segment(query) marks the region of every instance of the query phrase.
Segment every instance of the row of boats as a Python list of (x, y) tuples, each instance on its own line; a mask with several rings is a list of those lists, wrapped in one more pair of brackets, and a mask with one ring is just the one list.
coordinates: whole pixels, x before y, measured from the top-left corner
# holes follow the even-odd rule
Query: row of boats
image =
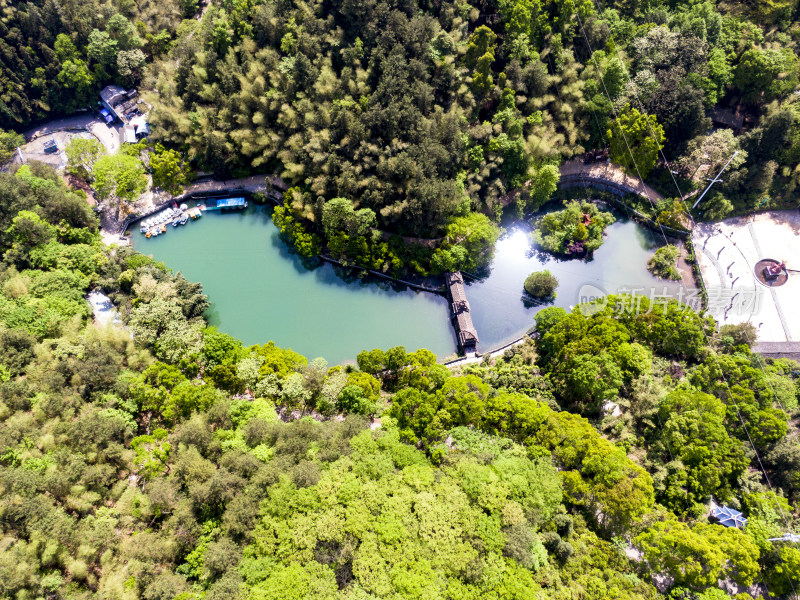
[(196, 207), (189, 209), (185, 203), (178, 207), (168, 208), (155, 215), (143, 221), (140, 226), (140, 232), (148, 238), (154, 237), (166, 233), (168, 224), (174, 227), (186, 224), (190, 218), (196, 219), (202, 216), (202, 212), (201, 207)]

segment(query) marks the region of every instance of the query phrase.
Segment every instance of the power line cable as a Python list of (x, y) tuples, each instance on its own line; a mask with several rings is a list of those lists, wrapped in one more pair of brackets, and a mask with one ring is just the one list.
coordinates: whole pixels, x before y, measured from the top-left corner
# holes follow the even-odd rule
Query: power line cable
[[(693, 229), (695, 222), (684, 199), (682, 191), (673, 174), (672, 168), (663, 151), (663, 147), (659, 147), (658, 141), (655, 135), (655, 132), (649, 119), (646, 119), (649, 131), (663, 160), (678, 193), (678, 198), (684, 206), (687, 214), (692, 222)], [(630, 76), (620, 53), (618, 45), (614, 41), (613, 45), (618, 59), (628, 80), (631, 89), (642, 112), (647, 114), (644, 106), (639, 96), (637, 89)], [(598, 0), (593, 0), (599, 15), (601, 11)], [(609, 34), (609, 39), (613, 40), (613, 36)], [(592, 51), (587, 38), (587, 45)]]
[[(620, 132), (637, 174), (643, 185), (643, 191), (649, 201), (655, 210), (656, 206), (651, 197), (640, 171), (631, 148), (629, 144), (623, 128), (620, 126)], [(601, 70), (592, 50), (583, 23), (577, 10), (575, 12), (585, 41), (590, 52), (596, 68), (599, 74)], [(609, 101), (617, 123), (620, 123), (618, 114), (612, 102), (604, 80), (600, 76), (600, 80), (605, 94)], [(665, 244), (669, 243), (663, 228), (658, 222)]]
[[(727, 391), (729, 398), (733, 404), (738, 418), (746, 435), (770, 491), (776, 496), (774, 489), (758, 452), (742, 416), (741, 411), (732, 393), (723, 369), (704, 327), (700, 326), (700, 329), (711, 351), (710, 355), (714, 358)], [(585, 42), (599, 74), (600, 70), (589, 41), (580, 15), (576, 9), (575, 14), (578, 20)], [(644, 186), (644, 180), (640, 173), (626, 136), (620, 127), (627, 149), (640, 180)], [(619, 121), (617, 113), (602, 77), (600, 79), (606, 96), (611, 104), (615, 117)], [(788, 531), (789, 529), (789, 521), (776, 499), (775, 503)], [(798, 595), (793, 582), (789, 579), (795, 595)], [(647, 192), (646, 186), (644, 190), (649, 201), (653, 204), (652, 200)], [(662, 226), (661, 231), (666, 243), (668, 243)]]

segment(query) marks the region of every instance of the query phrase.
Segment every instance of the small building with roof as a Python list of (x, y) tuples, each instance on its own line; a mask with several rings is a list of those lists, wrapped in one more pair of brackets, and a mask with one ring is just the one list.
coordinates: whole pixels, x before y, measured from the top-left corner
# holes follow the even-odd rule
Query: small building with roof
[(108, 124), (117, 119), (126, 124), (127, 120), (126, 115), (136, 109), (138, 100), (138, 94), (136, 90), (126, 90), (120, 86), (110, 85), (102, 89), (100, 93), (101, 114)]
[(738, 109), (734, 110), (729, 108), (719, 107), (715, 107), (708, 112), (708, 115), (711, 119), (713, 124), (732, 129), (736, 131), (740, 130), (744, 127), (745, 121), (744, 116), (741, 115)]
[(137, 138), (134, 126), (129, 123), (124, 126), (123, 131), (123, 143), (129, 143), (134, 144), (137, 142)]
[(465, 292), (463, 276), (460, 272), (444, 274), (451, 301), (451, 312), (458, 343), (460, 350), (466, 354), (477, 352), (477, 345), (479, 341), (476, 329), (471, 318), (470, 307)]
[(150, 133), (150, 128), (145, 116), (146, 115), (138, 115), (130, 119), (129, 123), (134, 129), (135, 135), (138, 140), (138, 138), (147, 137)]
[(206, 210), (219, 210), (223, 211), (228, 210), (243, 210), (249, 205), (244, 197), (231, 197), (229, 198), (209, 199), (206, 203)]
[(740, 511), (731, 508), (727, 506), (721, 506), (716, 504), (712, 498), (710, 505), (709, 519), (717, 523), (726, 527), (734, 527), (740, 529), (744, 528), (747, 523), (747, 520)]

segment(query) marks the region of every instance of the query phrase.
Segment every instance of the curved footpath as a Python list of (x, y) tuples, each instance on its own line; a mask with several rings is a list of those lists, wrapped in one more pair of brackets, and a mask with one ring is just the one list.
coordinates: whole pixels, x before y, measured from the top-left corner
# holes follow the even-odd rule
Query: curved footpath
[(613, 192), (633, 193), (646, 198), (655, 203), (663, 199), (662, 195), (636, 177), (629, 176), (619, 165), (606, 161), (585, 164), (579, 160), (570, 160), (562, 164), (560, 168), (560, 178), (559, 187), (584, 186), (588, 185)]
[(473, 353), (442, 363), (447, 368), (452, 369), (471, 364), (481, 363), (488, 355), (491, 358), (497, 358), (504, 354), (506, 350), (510, 349), (522, 344), (528, 339), (533, 339), (533, 332), (526, 334), (519, 338), (500, 347), (481, 354)]

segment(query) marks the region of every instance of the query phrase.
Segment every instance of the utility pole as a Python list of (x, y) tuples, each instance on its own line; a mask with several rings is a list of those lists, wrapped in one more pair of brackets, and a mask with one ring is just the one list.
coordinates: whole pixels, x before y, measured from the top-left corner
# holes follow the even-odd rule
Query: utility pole
[(691, 208), (694, 209), (713, 185), (714, 183), (724, 181), (719, 178), (730, 163), (738, 154), (740, 152), (736, 151), (722, 168), (715, 178), (711, 180), (707, 187)]

